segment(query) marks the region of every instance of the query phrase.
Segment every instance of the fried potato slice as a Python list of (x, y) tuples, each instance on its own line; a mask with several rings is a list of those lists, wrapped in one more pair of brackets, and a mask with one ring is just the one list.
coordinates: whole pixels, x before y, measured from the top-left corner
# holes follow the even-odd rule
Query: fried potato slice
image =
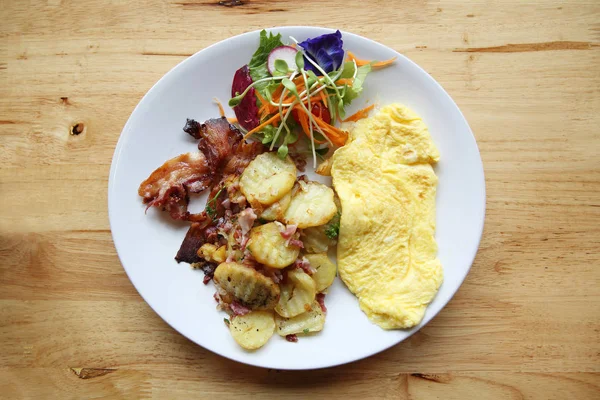
[(320, 226), (307, 228), (303, 230), (301, 236), (301, 240), (304, 245), (304, 250), (308, 253), (320, 253), (327, 252), (329, 248), (335, 242), (326, 235), (327, 225), (322, 225)]
[(270, 267), (279, 269), (284, 268), (294, 262), (298, 256), (300, 250), (299, 246), (289, 245), (287, 240), (282, 237), (280, 229), (281, 223), (271, 222), (266, 224), (256, 227), (251, 230), (247, 247), (257, 261)]
[(240, 180), (240, 190), (251, 204), (259, 203), (262, 205), (270, 205), (279, 200), (289, 192), (292, 188), (296, 179), (296, 166), (289, 156), (283, 160), (278, 157), (275, 152), (261, 154), (251, 161), (242, 174)]
[(329, 187), (317, 182), (307, 182), (299, 181), (299, 190), (294, 190), (291, 201), (284, 215), (284, 222), (288, 224), (293, 224), (298, 226), (298, 228), (305, 228), (323, 225), (330, 221), (337, 212), (337, 208), (334, 202), (334, 191)]
[(259, 218), (269, 221), (282, 220), (287, 209), (291, 201), (291, 191), (286, 194), (279, 200), (272, 204), (262, 211)]
[(236, 299), (243, 305), (254, 310), (258, 310), (273, 309), (277, 303), (280, 295), (280, 288), (274, 281), (251, 268), (235, 262), (227, 262), (219, 264), (214, 273), (214, 283)]
[(259, 348), (266, 344), (273, 334), (275, 329), (275, 323), (273, 313), (269, 311), (253, 311), (247, 314), (236, 316), (229, 323), (230, 332), (235, 341), (242, 347), (249, 350), (254, 350)]
[(328, 288), (334, 281), (336, 274), (336, 266), (329, 258), (326, 253), (321, 253), (319, 254), (306, 254), (305, 256), (312, 268), (316, 269), (316, 272), (312, 275), (312, 279), (316, 282), (316, 292), (320, 292)]
[(285, 318), (275, 314), (275, 321), (277, 333), (281, 336), (286, 336), (292, 334), (307, 334), (320, 331), (323, 329), (325, 321), (325, 315), (317, 302), (314, 302), (311, 306), (311, 311), (305, 312), (292, 318)]
[(314, 302), (317, 291), (315, 281), (306, 273), (300, 269), (293, 269), (288, 272), (286, 283), (281, 284), (281, 292), (279, 300), (275, 310), (280, 316), (287, 318), (291, 318), (311, 310), (311, 304)]

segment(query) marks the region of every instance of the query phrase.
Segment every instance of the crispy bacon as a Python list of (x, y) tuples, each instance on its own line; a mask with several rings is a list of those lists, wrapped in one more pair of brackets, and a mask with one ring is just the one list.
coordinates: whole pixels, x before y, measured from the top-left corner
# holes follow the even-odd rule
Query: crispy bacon
[(296, 334), (288, 334), (290, 335), (286, 335), (285, 338), (288, 342), (298, 342), (298, 338)]
[(304, 243), (300, 240), (295, 238), (291, 238), (287, 241), (287, 245), (295, 246), (300, 248), (303, 249), (304, 247)]
[(228, 159), (223, 168), (223, 174), (228, 175), (232, 174), (237, 175), (241, 175), (244, 170), (253, 159), (258, 155), (264, 152), (266, 148), (261, 142), (250, 142), (240, 141), (234, 148), (232, 157)]
[[(193, 136), (200, 139), (198, 146), (200, 153), (186, 153), (169, 160), (151, 174), (140, 186), (138, 190), (139, 195), (143, 197), (143, 201), (148, 207), (155, 206), (169, 212), (172, 218), (180, 220), (188, 220), (196, 222), (207, 223), (207, 213), (191, 214), (187, 211), (190, 193), (199, 193), (205, 190), (215, 182), (219, 182), (222, 176), (222, 170), (233, 160), (238, 159), (235, 155), (238, 148), (243, 148), (242, 134), (224, 118), (207, 120), (203, 125), (191, 124), (189, 120), (184, 129)], [(239, 158), (244, 162), (248, 156), (244, 150)]]
[(236, 146), (242, 139), (242, 135), (240, 131), (228, 122), (226, 118), (222, 117), (217, 119), (210, 119), (200, 126), (199, 132), (200, 140), (198, 144), (199, 150), (205, 155), (211, 166), (214, 174), (221, 169), (220, 167), (229, 161), (234, 152)]
[(287, 225), (284, 230), (280, 232), (281, 236), (285, 239), (287, 240), (291, 239), (294, 234), (295, 234), (297, 229), (297, 225), (289, 224), (291, 225)]
[(193, 119), (186, 119), (186, 123), (183, 129), (183, 131), (187, 133), (191, 136), (196, 139), (200, 139), (200, 124), (196, 121)]
[(180, 220), (188, 219), (190, 214), (187, 210), (189, 199), (189, 193), (198, 193), (206, 189), (211, 184), (210, 167), (203, 153), (186, 153), (169, 160), (156, 170), (139, 186), (138, 194), (143, 197), (143, 202), (150, 207), (155, 206), (169, 212), (172, 218)]
[(257, 216), (252, 208), (248, 207), (240, 212), (238, 215), (238, 222), (240, 226), (242, 231), (242, 235), (246, 235), (251, 229), (254, 223), (257, 218)]
[[(150, 175), (139, 187), (138, 192), (148, 207), (154, 206), (168, 212), (174, 220), (187, 220), (193, 222), (175, 258), (178, 262), (197, 263), (203, 261), (197, 254), (197, 250), (205, 243), (219, 243), (218, 230), (227, 227), (226, 232), (232, 228), (230, 216), (226, 218), (227, 213), (236, 213), (245, 207), (245, 198), (240, 195), (240, 199), (229, 199), (228, 190), (220, 191), (231, 177), (240, 175), (249, 163), (259, 154), (267, 149), (259, 142), (246, 143), (238, 129), (229, 123), (226, 118), (208, 119), (202, 125), (193, 120), (187, 120), (184, 130), (199, 141), (198, 147), (200, 152), (183, 154), (167, 161)], [(211, 187), (208, 201), (215, 199), (210, 205), (212, 210), (194, 214), (188, 212), (189, 194), (201, 192)], [(242, 242), (242, 249), (246, 246)]]
[(323, 313), (327, 313), (327, 309), (324, 302), (325, 296), (325, 294), (323, 293), (318, 293), (316, 296), (316, 300), (320, 306), (323, 312)]
[(293, 265), (297, 268), (301, 269), (305, 272), (310, 275), (313, 275), (316, 271), (310, 264), (310, 263), (307, 258), (303, 256), (304, 257), (296, 259)]
[(261, 265), (259, 269), (257, 269), (257, 271), (270, 278), (276, 283), (279, 284), (283, 279), (283, 274), (281, 270), (267, 267), (268, 266)]
[(243, 315), (248, 314), (251, 310), (234, 300), (234, 301), (231, 302), (230, 307), (234, 315)]
[(197, 254), (198, 249), (204, 244), (207, 243), (215, 244), (219, 240), (217, 227), (212, 225), (207, 227), (199, 223), (192, 223), (175, 258), (177, 262), (197, 263), (206, 261)]
[(305, 168), (307, 164), (306, 158), (302, 155), (298, 153), (291, 152), (289, 155), (292, 160), (296, 166), (297, 170), (301, 172), (305, 172)]

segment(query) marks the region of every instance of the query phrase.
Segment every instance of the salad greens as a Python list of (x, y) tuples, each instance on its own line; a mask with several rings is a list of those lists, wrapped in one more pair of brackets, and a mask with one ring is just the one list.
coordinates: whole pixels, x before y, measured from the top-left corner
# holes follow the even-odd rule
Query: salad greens
[[(281, 40), (281, 34), (273, 35), (273, 33), (267, 33), (264, 29), (260, 33), (260, 39), (258, 48), (253, 55), (248, 65), (251, 77), (254, 82), (256, 82), (262, 79), (272, 77), (267, 68), (267, 63), (268, 57), (272, 50), (276, 48), (284, 45)], [(270, 84), (265, 81), (255, 86), (255, 90), (263, 90)]]
[[(270, 145), (270, 150), (277, 149), (277, 154), (284, 159), (292, 146), (296, 146), (300, 132), (307, 136), (315, 167), (317, 157), (327, 153), (329, 148), (343, 146), (348, 136), (347, 132), (335, 126), (336, 122), (354, 121), (366, 117), (373, 106), (367, 107), (347, 119), (345, 110), (362, 92), (365, 79), (372, 69), (389, 65), (393, 60), (378, 62), (357, 59), (351, 52), (344, 50), (341, 32), (326, 34), (299, 42), (291, 36), (292, 46), (282, 43), (281, 34), (267, 33), (264, 29), (260, 32), (259, 45), (248, 64), (236, 72), (233, 84), (232, 97), (229, 102), (242, 126), (246, 129), (246, 137), (252, 136), (266, 145)], [(247, 67), (250, 79), (239, 71)], [(253, 108), (248, 106), (248, 101), (252, 103)]]

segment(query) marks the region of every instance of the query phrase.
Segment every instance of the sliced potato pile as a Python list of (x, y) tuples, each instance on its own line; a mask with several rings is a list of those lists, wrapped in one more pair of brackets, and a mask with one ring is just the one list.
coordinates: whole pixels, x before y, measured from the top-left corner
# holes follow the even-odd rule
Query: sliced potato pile
[(232, 262), (226, 262), (219, 265), (214, 272), (214, 282), (230, 295), (237, 299), (240, 303), (249, 308), (254, 310), (265, 309), (272, 309), (278, 301), (280, 294), (280, 288), (274, 281), (253, 269), (238, 263)]
[(259, 154), (245, 169), (240, 179), (240, 189), (251, 205), (257, 202), (263, 205), (270, 205), (279, 200), (290, 191), (293, 186), (296, 179), (296, 166), (289, 156), (283, 160), (278, 157), (275, 152)]
[(306, 273), (300, 269), (293, 269), (287, 273), (287, 282), (281, 285), (281, 292), (279, 301), (274, 310), (281, 316), (287, 318), (291, 318), (303, 313), (311, 310), (311, 304), (314, 302), (317, 291), (315, 281)]
[(272, 222), (253, 228), (250, 232), (250, 237), (247, 246), (255, 259), (259, 262), (270, 267), (281, 269), (293, 263), (299, 255), (300, 248), (292, 245), (288, 245), (287, 240), (282, 237), (279, 226), (277, 226), (282, 224)]
[(332, 189), (318, 182), (305, 182), (299, 181), (300, 187), (293, 195), (290, 203), (284, 215), (284, 222), (288, 224), (293, 224), (298, 226), (298, 228), (305, 228), (319, 226), (327, 223), (336, 214), (337, 208), (334, 202), (334, 193)]
[(253, 311), (245, 315), (236, 316), (230, 321), (229, 326), (231, 334), (235, 341), (242, 347), (249, 350), (254, 350), (259, 348), (266, 344), (273, 334), (275, 329), (275, 323), (273, 313), (269, 311)]
[(336, 266), (329, 258), (326, 253), (321, 253), (319, 254), (306, 254), (305, 256), (309, 262), (312, 268), (316, 270), (312, 277), (316, 284), (316, 288), (317, 292), (321, 292), (329, 287), (334, 281), (336, 274)]
[(292, 318), (286, 318), (276, 315), (275, 318), (277, 333), (281, 336), (286, 336), (292, 334), (306, 334), (320, 331), (323, 329), (325, 321), (325, 315), (317, 302), (313, 302), (311, 306), (311, 310), (303, 313)]
[[(206, 260), (215, 263), (221, 262), (213, 274), (222, 302), (229, 303), (235, 300), (251, 310), (248, 314), (234, 316), (229, 324), (230, 332), (237, 343), (245, 349), (253, 350), (262, 347), (276, 331), (281, 337), (293, 334), (309, 334), (323, 329), (326, 316), (316, 299), (317, 294), (327, 289), (334, 281), (336, 274), (336, 265), (328, 259), (327, 252), (334, 243), (339, 223), (339, 204), (332, 189), (318, 182), (308, 182), (303, 178), (296, 180), (296, 166), (290, 158), (280, 159), (276, 153), (263, 153), (250, 162), (239, 179), (239, 189), (259, 217), (259, 224), (250, 230), (245, 247), (234, 229), (229, 232), (226, 247), (207, 243), (199, 249), (198, 254)], [(314, 272), (297, 268), (292, 264), (299, 258), (306, 257), (299, 266), (304, 267), (305, 259), (309, 262)], [(326, 162), (320, 166), (318, 173), (328, 176), (330, 164)], [(235, 259), (241, 262), (222, 262), (226, 259)], [(282, 275), (284, 279), (279, 284), (275, 283)]]

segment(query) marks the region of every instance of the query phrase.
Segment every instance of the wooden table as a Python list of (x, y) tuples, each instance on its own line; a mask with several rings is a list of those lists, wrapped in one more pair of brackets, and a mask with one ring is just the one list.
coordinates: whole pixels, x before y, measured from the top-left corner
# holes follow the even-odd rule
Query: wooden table
[[(203, 398), (326, 397), (418, 399), (600, 399), (600, 99), (600, 4), (596, 1), (475, 1), (264, 1), (145, 0), (133, 1), (49, 0), (42, 2), (3, 0), (0, 13), (0, 398)], [(465, 282), (449, 305), (426, 327), (410, 339), (381, 354), (344, 366), (319, 371), (289, 372), (248, 367), (217, 356), (182, 337), (153, 312), (131, 285), (115, 253), (107, 216), (107, 181), (112, 154), (123, 125), (142, 96), (164, 73), (191, 54), (219, 40), (261, 27), (294, 24), (331, 26), (361, 34), (396, 49), (418, 63), (445, 87), (465, 114), (477, 138), (485, 167), (488, 199), (486, 224), (479, 254)]]

